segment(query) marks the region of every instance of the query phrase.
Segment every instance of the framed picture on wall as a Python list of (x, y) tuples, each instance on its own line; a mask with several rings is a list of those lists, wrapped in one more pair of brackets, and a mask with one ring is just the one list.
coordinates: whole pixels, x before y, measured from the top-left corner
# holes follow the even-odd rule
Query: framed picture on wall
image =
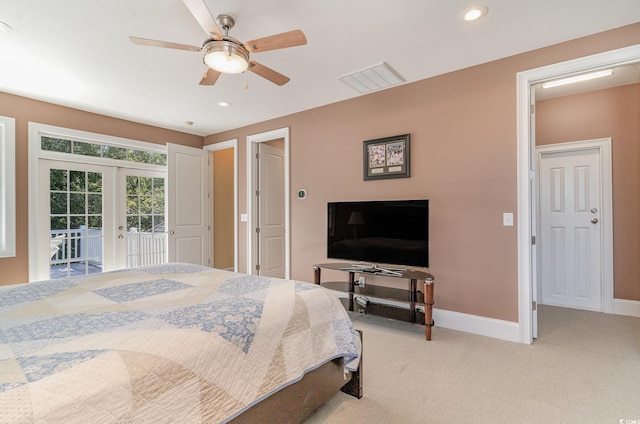
[(406, 134), (396, 136), (364, 141), (363, 160), (363, 174), (364, 180), (386, 179), (393, 178), (405, 178), (410, 177), (410, 134)]

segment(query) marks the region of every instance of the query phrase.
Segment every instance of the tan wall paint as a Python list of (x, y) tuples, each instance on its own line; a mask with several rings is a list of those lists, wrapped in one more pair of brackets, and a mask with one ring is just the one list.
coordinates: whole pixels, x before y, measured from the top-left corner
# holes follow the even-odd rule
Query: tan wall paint
[(614, 297), (619, 299), (640, 300), (640, 221), (638, 211), (640, 211), (640, 83), (611, 89), (537, 102), (536, 109), (536, 136), (538, 145), (611, 137), (612, 143), (613, 199)]
[[(326, 202), (332, 200), (427, 198), (431, 200), (430, 269), (436, 279), (436, 308), (517, 322), (518, 310), (517, 252), (517, 227), (502, 227), (502, 212), (517, 212), (516, 167), (516, 76), (518, 72), (635, 44), (640, 40), (640, 23), (375, 93), (246, 127), (206, 137), (205, 145), (234, 138), (239, 138), (239, 158), (245, 158), (246, 136), (290, 126), (291, 154), (291, 241), (292, 278), (311, 281), (313, 277), (312, 265), (326, 260)], [(367, 139), (411, 133), (411, 178), (381, 181), (362, 181), (362, 142)], [(239, 166), (239, 213), (246, 213), (246, 164), (242, 160)], [(242, 222), (238, 234), (241, 271), (246, 265), (246, 225)], [(300, 187), (308, 189), (308, 199), (299, 201), (294, 195)], [(428, 54), (418, 58), (428, 67)]]
[(234, 265), (234, 150), (232, 148), (213, 152), (213, 161), (214, 183), (213, 193), (214, 197), (214, 267), (224, 269), (233, 269)]
[(28, 121), (85, 131), (161, 144), (169, 142), (202, 148), (203, 142), (202, 137), (131, 122), (38, 101), (0, 92), (0, 115), (15, 118), (16, 124), (16, 258), (0, 258), (0, 285), (28, 282)]
[(285, 147), (284, 142), (284, 138), (278, 138), (280, 139), (271, 140), (263, 142), (263, 143), (271, 146), (276, 148), (284, 150)]

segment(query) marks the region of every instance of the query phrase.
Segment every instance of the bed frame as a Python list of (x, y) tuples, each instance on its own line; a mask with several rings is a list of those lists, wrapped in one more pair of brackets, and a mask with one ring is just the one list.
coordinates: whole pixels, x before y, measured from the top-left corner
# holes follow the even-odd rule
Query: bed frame
[[(363, 396), (362, 380), (363, 358), (361, 353), (358, 371), (349, 373), (345, 376), (342, 358), (333, 360), (306, 374), (302, 380), (275, 393), (247, 410), (229, 422), (234, 424), (276, 423), (299, 423), (311, 414), (339, 390), (359, 399)], [(359, 334), (362, 342), (362, 332), (357, 330)]]

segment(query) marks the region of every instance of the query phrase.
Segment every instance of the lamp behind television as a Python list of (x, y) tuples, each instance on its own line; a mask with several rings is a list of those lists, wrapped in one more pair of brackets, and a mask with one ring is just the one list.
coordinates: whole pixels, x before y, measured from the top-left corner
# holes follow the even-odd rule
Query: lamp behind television
[[(357, 262), (364, 262), (368, 264), (352, 264), (366, 270), (377, 270), (379, 264), (425, 267), (429, 267), (428, 236), (429, 231), (428, 214), (428, 199), (418, 200), (332, 202), (328, 203), (327, 248), (327, 258)], [(395, 270), (387, 268), (392, 273)]]

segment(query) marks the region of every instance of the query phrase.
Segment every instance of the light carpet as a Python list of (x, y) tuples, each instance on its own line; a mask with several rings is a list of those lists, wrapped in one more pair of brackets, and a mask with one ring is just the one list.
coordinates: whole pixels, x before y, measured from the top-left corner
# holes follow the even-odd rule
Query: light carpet
[(307, 420), (306, 424), (377, 423), (564, 423), (597, 424), (640, 423), (640, 318), (621, 316), (541, 305), (539, 309), (539, 336), (531, 346), (435, 327), (431, 342), (424, 340), (424, 326), (367, 315), (351, 314), (355, 326), (364, 332), (364, 397), (359, 400), (342, 393), (336, 394)]

